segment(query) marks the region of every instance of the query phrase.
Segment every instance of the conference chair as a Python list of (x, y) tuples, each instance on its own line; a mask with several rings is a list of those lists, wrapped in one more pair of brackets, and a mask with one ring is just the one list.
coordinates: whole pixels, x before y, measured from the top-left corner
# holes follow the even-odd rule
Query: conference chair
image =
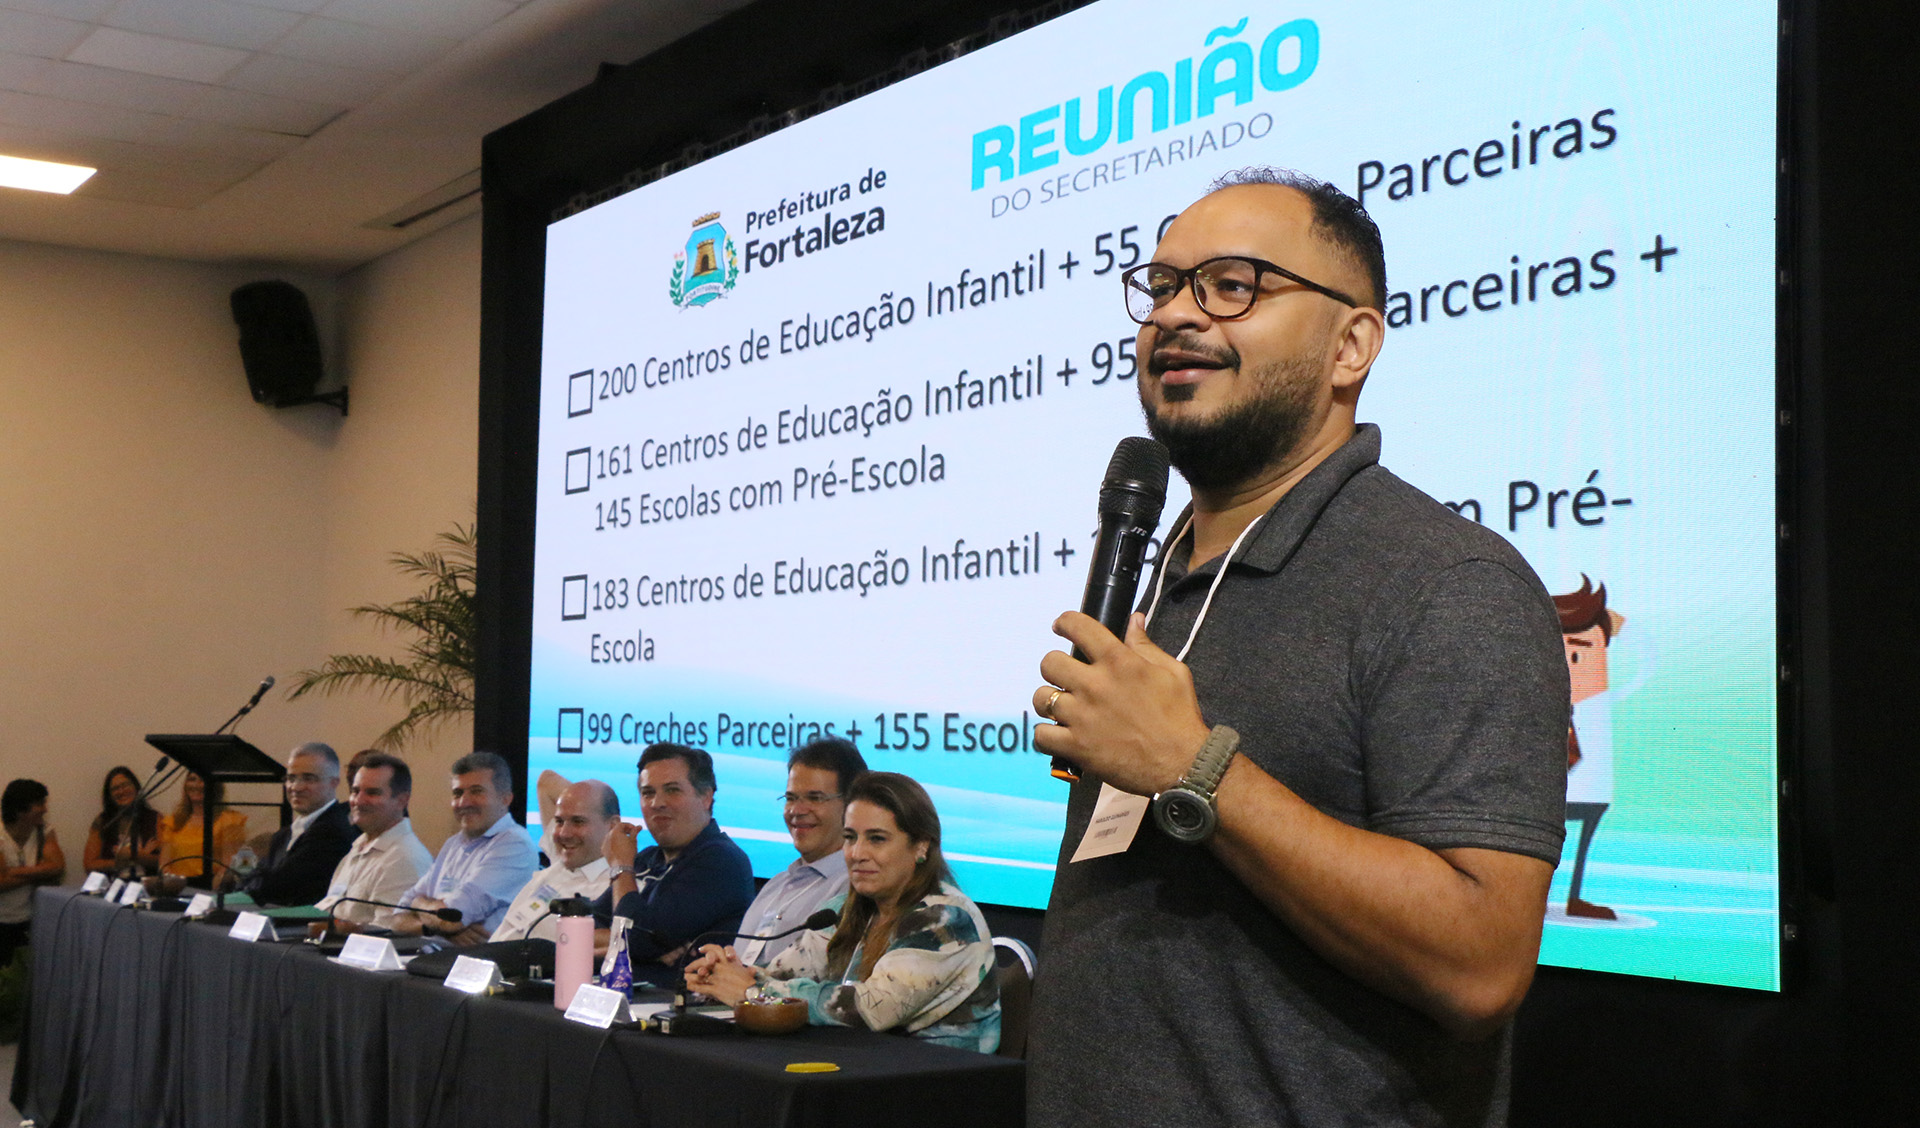
[(1001, 1009), (1001, 1039), (997, 1055), (1024, 1058), (1027, 1044), (1031, 996), (1037, 963), (1033, 950), (1023, 941), (1011, 937), (997, 936), (993, 938)]

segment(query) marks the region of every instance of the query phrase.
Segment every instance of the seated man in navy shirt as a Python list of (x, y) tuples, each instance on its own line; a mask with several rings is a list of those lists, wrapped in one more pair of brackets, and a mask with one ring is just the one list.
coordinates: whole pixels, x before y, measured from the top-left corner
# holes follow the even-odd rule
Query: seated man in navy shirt
[(638, 785), (643, 820), (656, 845), (637, 849), (637, 827), (617, 821), (608, 833), (603, 852), (613, 875), (610, 889), (594, 903), (595, 916), (603, 922), (616, 913), (634, 922), (627, 936), (634, 980), (664, 984), (678, 982), (678, 958), (691, 942), (710, 932), (731, 938), (756, 891), (746, 854), (712, 820), (716, 784), (711, 757), (706, 752), (677, 744), (659, 743), (648, 746), (640, 756)]

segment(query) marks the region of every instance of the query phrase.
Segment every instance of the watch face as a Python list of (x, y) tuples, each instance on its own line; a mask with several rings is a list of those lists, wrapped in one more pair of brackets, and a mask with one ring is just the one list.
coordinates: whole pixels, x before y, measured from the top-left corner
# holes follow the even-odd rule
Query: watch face
[(1157, 821), (1163, 831), (1178, 841), (1191, 843), (1203, 841), (1213, 832), (1217, 819), (1213, 806), (1196, 793), (1182, 789), (1174, 789), (1161, 794), (1155, 804), (1154, 810)]

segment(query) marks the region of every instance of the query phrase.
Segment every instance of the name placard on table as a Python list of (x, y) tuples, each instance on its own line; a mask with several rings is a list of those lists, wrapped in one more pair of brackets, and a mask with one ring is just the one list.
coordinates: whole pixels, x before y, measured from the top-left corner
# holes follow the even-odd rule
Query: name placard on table
[(121, 890), (116, 900), (120, 905), (131, 906), (137, 904), (143, 891), (140, 882), (127, 882)]
[(356, 933), (348, 936), (339, 955), (332, 958), (337, 962), (367, 970), (385, 971), (403, 969), (397, 951), (390, 939)]
[(445, 985), (470, 994), (486, 994), (502, 985), (503, 979), (498, 964), (493, 961), (461, 955), (457, 957), (453, 967), (444, 980)]
[(271, 939), (275, 936), (271, 919), (262, 914), (249, 911), (244, 911), (239, 913), (228, 934), (232, 938), (252, 942)]
[(632, 1021), (626, 992), (583, 983), (577, 989), (573, 1000), (565, 1013), (564, 1018), (606, 1030), (615, 1022), (628, 1023)]
[(104, 872), (96, 871), (88, 874), (80, 890), (84, 893), (90, 893), (99, 892), (107, 888), (110, 881)]
[(184, 913), (188, 918), (196, 918), (203, 917), (213, 909), (215, 904), (214, 898), (211, 894), (203, 893), (197, 893), (191, 899)]

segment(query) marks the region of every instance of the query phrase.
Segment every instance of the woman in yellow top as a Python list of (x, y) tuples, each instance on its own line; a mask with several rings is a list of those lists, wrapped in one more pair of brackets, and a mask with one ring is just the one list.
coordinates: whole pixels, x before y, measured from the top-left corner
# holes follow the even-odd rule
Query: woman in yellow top
[(247, 840), (247, 817), (241, 812), (222, 809), (223, 789), (217, 780), (210, 783), (190, 771), (183, 781), (181, 801), (170, 815), (160, 821), (160, 868), (162, 873), (184, 876), (190, 879), (199, 878), (208, 870), (201, 858), (203, 851), (203, 811), (214, 810), (212, 857), (223, 867)]

